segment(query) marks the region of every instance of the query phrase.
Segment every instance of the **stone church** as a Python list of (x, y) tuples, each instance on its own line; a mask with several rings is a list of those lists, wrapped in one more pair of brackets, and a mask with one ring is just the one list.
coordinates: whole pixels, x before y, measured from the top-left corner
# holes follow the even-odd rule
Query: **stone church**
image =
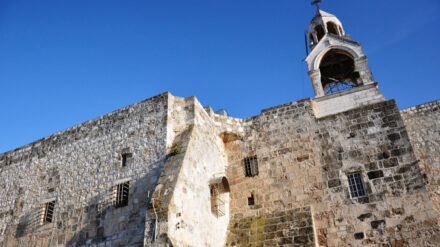
[(400, 111), (394, 100), (387, 100), (374, 80), (360, 43), (351, 39), (338, 17), (318, 9), (309, 26), (307, 36), (310, 50), (306, 63), (316, 96), (262, 110), (260, 115), (244, 119), (228, 116), (225, 111), (215, 112), (208, 106), (204, 107), (195, 97), (181, 98), (167, 92), (104, 115), (0, 155), (0, 246), (44, 247), (49, 246), (153, 246), (208, 247), (297, 246), (440, 246), (439, 216), (440, 202), (440, 100)]

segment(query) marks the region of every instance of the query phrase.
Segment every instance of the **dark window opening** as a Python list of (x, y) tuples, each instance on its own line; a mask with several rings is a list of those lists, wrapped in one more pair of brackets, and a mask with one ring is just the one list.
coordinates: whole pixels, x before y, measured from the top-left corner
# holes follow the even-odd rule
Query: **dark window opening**
[(314, 38), (312, 34), (310, 34), (309, 37), (309, 42), (310, 46), (313, 46), (315, 43)]
[(366, 193), (364, 184), (361, 173), (357, 172), (356, 173), (348, 174), (348, 179), (350, 192), (351, 198), (355, 199), (356, 198), (360, 198), (368, 196), (366, 194)]
[(318, 40), (318, 42), (324, 37), (325, 33), (325, 32), (322, 26), (321, 25), (317, 25), (315, 28), (315, 30)]
[(44, 210), (43, 219), (43, 223), (51, 223), (53, 221), (54, 209), (55, 205), (55, 201), (53, 201), (45, 203)]
[(252, 193), (250, 197), (248, 197), (248, 204), (249, 206), (254, 205), (255, 205), (255, 199), (253, 194)]
[(114, 203), (113, 203), (115, 207), (123, 207), (128, 205), (129, 193), (129, 181), (124, 183), (119, 184), (114, 187)]
[(123, 154), (122, 157), (122, 166), (125, 167), (126, 165), (127, 158), (127, 154)]
[(358, 86), (357, 82), (357, 78), (359, 78), (359, 73), (355, 72), (354, 60), (351, 55), (344, 51), (335, 49), (330, 51), (326, 54), (322, 60), (320, 65), (321, 79), (322, 86), (326, 95), (335, 93), (350, 89)]
[(131, 159), (132, 155), (131, 153), (123, 153), (121, 156), (121, 161), (122, 159), (121, 163), (122, 167), (126, 167)]
[(257, 156), (251, 156), (253, 157), (248, 157), (243, 160), (245, 169), (245, 173), (246, 177), (250, 177), (257, 176), (259, 172), (258, 169), (258, 165)]
[(332, 22), (328, 22), (327, 24), (327, 28), (328, 32), (332, 34), (339, 35), (337, 26), (336, 24)]
[(341, 26), (339, 26), (340, 35), (343, 36), (344, 34)]

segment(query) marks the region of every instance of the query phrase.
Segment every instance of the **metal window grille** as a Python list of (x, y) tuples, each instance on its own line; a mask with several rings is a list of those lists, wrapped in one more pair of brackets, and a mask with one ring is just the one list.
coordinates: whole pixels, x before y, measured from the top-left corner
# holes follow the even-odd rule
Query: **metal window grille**
[(114, 196), (113, 205), (116, 207), (123, 207), (128, 205), (129, 193), (129, 181), (124, 183), (119, 184), (114, 187)]
[(357, 172), (348, 175), (348, 179), (350, 192), (352, 198), (360, 198), (368, 196), (366, 194), (366, 193), (364, 184), (361, 173)]
[(53, 221), (54, 209), (55, 205), (55, 201), (53, 201), (45, 203), (41, 211), (40, 216), (40, 224), (49, 223), (50, 223)]
[(259, 172), (258, 169), (258, 165), (257, 156), (251, 156), (253, 157), (249, 157), (245, 158), (243, 162), (244, 162), (245, 172), (246, 177), (250, 177), (257, 176)]
[(348, 81), (337, 81), (332, 83), (331, 83), (326, 90), (325, 94), (328, 95), (340, 92), (351, 89), (356, 87), (356, 84), (353, 83)]

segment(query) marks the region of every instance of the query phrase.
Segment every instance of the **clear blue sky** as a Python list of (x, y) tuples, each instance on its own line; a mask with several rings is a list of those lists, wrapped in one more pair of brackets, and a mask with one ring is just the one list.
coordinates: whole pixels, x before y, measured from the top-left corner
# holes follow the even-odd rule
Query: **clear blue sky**
[[(0, 153), (7, 151), (122, 107), (166, 91), (178, 96), (196, 96), (203, 105), (211, 105), (215, 111), (224, 107), (232, 116), (244, 118), (259, 114), (261, 109), (313, 96), (313, 91), (307, 75), (303, 34), (315, 12), (309, 0), (182, 0), (144, 1), (80, 0), (71, 1), (47, 0), (0, 0)], [(438, 99), (440, 89), (439, 72), (440, 42), (440, 0), (365, 1), (323, 0), (322, 9), (338, 16), (353, 39), (362, 43), (376, 81), (387, 99), (396, 99), (400, 109)]]

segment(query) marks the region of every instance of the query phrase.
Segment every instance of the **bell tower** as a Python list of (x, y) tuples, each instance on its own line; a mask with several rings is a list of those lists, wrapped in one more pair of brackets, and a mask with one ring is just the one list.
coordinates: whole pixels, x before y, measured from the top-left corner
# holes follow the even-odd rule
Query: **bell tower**
[(315, 97), (315, 112), (318, 117), (334, 114), (355, 108), (360, 106), (385, 100), (383, 96), (379, 91), (373, 77), (369, 67), (367, 58), (364, 54), (360, 43), (352, 40), (350, 36), (346, 33), (340, 20), (335, 16), (320, 9), (318, 5), (319, 0), (316, 0), (312, 3), (317, 5), (317, 11), (310, 24), (307, 33), (308, 45), (311, 51), (305, 60), (308, 66), (308, 74), (313, 86)]

